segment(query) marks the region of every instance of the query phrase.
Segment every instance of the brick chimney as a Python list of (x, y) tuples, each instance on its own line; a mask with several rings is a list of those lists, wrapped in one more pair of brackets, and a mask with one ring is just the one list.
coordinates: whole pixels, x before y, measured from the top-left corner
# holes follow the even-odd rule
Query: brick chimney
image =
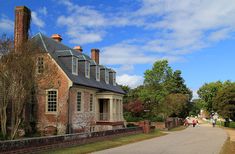
[(54, 34), (50, 37), (53, 39), (58, 42), (61, 42), (62, 40), (62, 39), (61, 35), (58, 34)]
[(99, 63), (99, 51), (100, 53), (99, 49), (91, 49), (91, 59), (93, 59), (98, 65)]
[(77, 51), (82, 53), (83, 50), (81, 46), (75, 46), (73, 49)]
[(30, 28), (31, 15), (31, 11), (25, 6), (17, 6), (15, 9), (15, 18), (14, 35), (14, 45), (16, 50), (25, 42), (27, 41), (28, 37), (28, 32)]

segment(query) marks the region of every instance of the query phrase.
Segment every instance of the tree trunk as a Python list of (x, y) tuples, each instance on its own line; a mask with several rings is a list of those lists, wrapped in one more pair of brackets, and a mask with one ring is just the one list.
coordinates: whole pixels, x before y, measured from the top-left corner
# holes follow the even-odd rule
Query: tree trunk
[(7, 116), (6, 113), (6, 107), (3, 107), (1, 111), (1, 132), (4, 139), (5, 139), (7, 134), (6, 127)]

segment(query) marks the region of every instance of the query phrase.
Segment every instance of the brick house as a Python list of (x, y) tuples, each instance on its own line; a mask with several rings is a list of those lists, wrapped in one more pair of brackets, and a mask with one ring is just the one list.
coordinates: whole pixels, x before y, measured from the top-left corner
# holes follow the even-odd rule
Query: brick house
[[(79, 45), (72, 49), (62, 43), (62, 37), (58, 34), (53, 34), (50, 38), (40, 33), (39, 33), (31, 38), (30, 38), (37, 47), (40, 52), (36, 54), (37, 58), (37, 75), (40, 80), (38, 80), (36, 95), (36, 100), (31, 105), (31, 109), (27, 110), (30, 114), (26, 117), (29, 121), (33, 119), (36, 123), (36, 127), (39, 132), (49, 134), (57, 133), (58, 134), (105, 130), (122, 128), (124, 123), (123, 114), (123, 106), (122, 101), (124, 92), (116, 82), (116, 71), (99, 64), (99, 49), (91, 49), (91, 57), (84, 54), (82, 49)], [(14, 38), (15, 46), (16, 47), (28, 39), (28, 30), (30, 26), (30, 11), (26, 6), (21, 6), (15, 8), (15, 34)]]

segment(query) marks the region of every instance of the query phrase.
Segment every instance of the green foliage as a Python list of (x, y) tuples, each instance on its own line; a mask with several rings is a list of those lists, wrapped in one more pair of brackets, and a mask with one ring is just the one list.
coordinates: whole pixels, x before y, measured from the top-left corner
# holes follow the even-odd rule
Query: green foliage
[(219, 90), (223, 87), (223, 83), (219, 81), (216, 82), (206, 83), (197, 91), (198, 95), (201, 99), (203, 102), (204, 100), (205, 108), (206, 110), (210, 112), (215, 109), (213, 107), (212, 105), (213, 101), (213, 100), (216, 96)]
[(235, 83), (227, 84), (222, 87), (218, 92), (216, 96), (213, 100), (213, 108), (221, 115), (225, 118), (229, 118), (235, 121)]
[[(142, 118), (144, 119), (148, 119), (152, 121), (162, 121), (169, 116), (178, 116), (183, 117), (188, 114), (188, 104), (192, 97), (192, 93), (189, 88), (185, 85), (184, 80), (181, 75), (181, 71), (178, 70), (174, 71), (172, 69), (169, 65), (167, 60), (159, 60), (161, 61), (156, 61), (153, 65), (152, 69), (146, 70), (144, 74), (145, 79), (144, 81), (144, 85), (138, 87), (134, 89), (127, 88), (126, 86), (122, 88), (128, 92), (125, 97), (125, 103), (134, 101), (138, 99), (143, 102), (144, 110), (147, 112), (142, 112), (142, 114), (137, 116)], [(132, 114), (128, 114), (125, 118), (131, 121), (138, 120), (138, 119), (133, 118), (137, 115)], [(133, 111), (128, 111), (131, 112)]]
[(187, 116), (187, 112), (186, 114), (185, 112), (187, 108), (187, 103), (189, 102), (188, 99), (187, 95), (182, 94), (178, 93), (176, 94), (168, 94), (170, 95), (166, 96), (164, 106), (166, 115), (169, 116), (174, 117), (178, 117), (185, 118), (183, 117)]
[(192, 96), (192, 93), (190, 89), (186, 86), (184, 82), (185, 82), (181, 75), (181, 71), (178, 70), (174, 71), (172, 69), (168, 64), (168, 60), (164, 60), (160, 61), (156, 61), (154, 64), (152, 69), (145, 72), (144, 88), (141, 92), (140, 96), (142, 100), (149, 103), (148, 106), (151, 114), (153, 114), (156, 116), (160, 114), (164, 115), (166, 117), (171, 115), (178, 116), (183, 116), (188, 113), (185, 113), (187, 107), (187, 103), (191, 100)]
[(190, 110), (189, 115), (197, 116), (200, 112), (200, 110), (205, 108), (206, 105), (204, 101), (200, 99), (197, 99), (193, 100), (191, 103), (190, 101), (189, 107), (190, 105)]
[(215, 82), (213, 82), (204, 84), (198, 91), (198, 94), (200, 98), (201, 108), (203, 108), (207, 110), (209, 112), (215, 111), (219, 113), (223, 118), (227, 119), (231, 118), (229, 119), (235, 120), (235, 82), (227, 81), (223, 82), (219, 81)]

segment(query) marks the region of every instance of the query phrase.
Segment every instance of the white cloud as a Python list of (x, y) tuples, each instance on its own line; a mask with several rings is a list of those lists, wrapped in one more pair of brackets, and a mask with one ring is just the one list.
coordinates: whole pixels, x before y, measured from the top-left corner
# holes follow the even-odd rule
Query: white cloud
[[(103, 47), (101, 61), (104, 64), (120, 66), (119, 70), (129, 69), (136, 64), (150, 64), (159, 59), (167, 59), (172, 62), (184, 61), (183, 55), (188, 54), (209, 46), (218, 41), (220, 41), (231, 37), (232, 33), (235, 32), (235, 0), (214, 0), (213, 2), (206, 0), (195, 1), (193, 0), (139, 0), (142, 4), (134, 10), (124, 10), (111, 12), (107, 11), (100, 11), (94, 7), (88, 6), (81, 6), (73, 3), (69, 0), (62, 0), (58, 2), (67, 8), (67, 13), (57, 18), (57, 24), (66, 28), (66, 33), (70, 39), (70, 43), (77, 44), (84, 44), (98, 42), (102, 41), (108, 32), (108, 27), (117, 28), (132, 26), (139, 29), (138, 30), (145, 34), (150, 33), (152, 34), (144, 38), (131, 38), (132, 36), (126, 40)], [(130, 41), (132, 39), (136, 39), (134, 42)]]
[(136, 44), (133, 44), (129, 42), (121, 42), (123, 43), (116, 44), (103, 48), (101, 51), (102, 56), (100, 58), (101, 63), (107, 65), (120, 65), (120, 67), (115, 69), (121, 74), (127, 72), (133, 71), (134, 69), (134, 65), (139, 64), (151, 64), (156, 61), (158, 60), (167, 59), (170, 63), (179, 62), (185, 61), (185, 59), (180, 56), (174, 55), (158, 55), (157, 53), (153, 53), (153, 51), (145, 45), (144, 46)]
[(7, 17), (8, 16), (2, 15), (0, 19), (0, 31), (4, 33), (9, 32), (13, 32), (14, 28), (14, 22)]
[(143, 80), (144, 80), (142, 76), (132, 75), (124, 74), (120, 76), (117, 76), (117, 83), (121, 85), (127, 85), (132, 88), (135, 88), (140, 85), (143, 84)]
[(155, 57), (149, 56), (145, 54), (141, 47), (141, 46), (136, 45), (132, 45), (124, 43), (119, 43), (121, 44), (116, 44), (111, 46), (105, 47), (102, 52), (101, 62), (104, 64), (114, 65), (117, 64), (125, 64), (123, 65), (132, 64), (141, 64), (152, 63), (155, 59)]
[(39, 28), (43, 28), (45, 26), (45, 22), (41, 19), (39, 18), (37, 13), (33, 11), (32, 12), (31, 14), (32, 18), (32, 23), (39, 27)]
[(45, 6), (43, 7), (38, 9), (38, 13), (42, 14), (42, 15), (46, 16), (48, 12), (46, 7)]
[(69, 13), (66, 15), (59, 16), (57, 20), (57, 24), (60, 26), (65, 26), (66, 28), (66, 32), (70, 39), (70, 43), (77, 44), (84, 44), (98, 42), (103, 40), (103, 37), (105, 32), (102, 28), (106, 25), (105, 23), (107, 22), (104, 16), (99, 12), (94, 9), (87, 6), (81, 6), (71, 3), (73, 2), (67, 1), (60, 1), (61, 4), (65, 5)]
[[(162, 31), (161, 35), (164, 37), (158, 39), (154, 39), (159, 41), (164, 42), (160, 47), (159, 44), (154, 44), (156, 51), (160, 50), (171, 52), (174, 54), (174, 51), (178, 50), (184, 53), (188, 53), (207, 46), (215, 41), (224, 39), (229, 38), (230, 32), (235, 31), (235, 0), (223, 0), (225, 1), (217, 0), (212, 1), (204, 0), (197, 1), (189, 0), (182, 1), (168, 0), (142, 0), (142, 6), (135, 14), (141, 18), (145, 18), (145, 28), (149, 29), (160, 30)], [(151, 16), (150, 20), (147, 19)]]

